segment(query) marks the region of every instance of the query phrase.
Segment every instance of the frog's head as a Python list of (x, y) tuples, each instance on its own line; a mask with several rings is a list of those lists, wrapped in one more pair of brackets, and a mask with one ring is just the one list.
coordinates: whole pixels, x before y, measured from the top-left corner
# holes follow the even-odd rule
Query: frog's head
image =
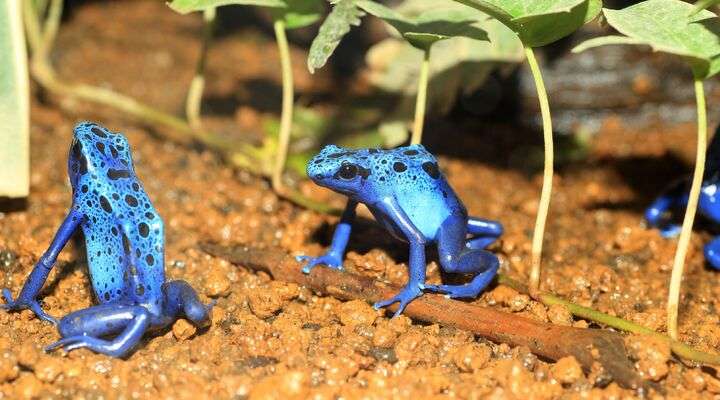
[(112, 132), (97, 124), (90, 122), (81, 122), (74, 127), (73, 139), (68, 160), (68, 170), (72, 184), (75, 185), (81, 177), (89, 172), (110, 179), (117, 179), (132, 176), (133, 172), (132, 161), (127, 140), (122, 134)]
[(311, 159), (307, 166), (307, 174), (318, 185), (329, 188), (335, 191), (351, 196), (359, 193), (371, 172), (370, 168), (367, 164), (367, 150), (356, 150), (348, 149), (332, 145), (328, 145), (322, 149), (322, 151)]

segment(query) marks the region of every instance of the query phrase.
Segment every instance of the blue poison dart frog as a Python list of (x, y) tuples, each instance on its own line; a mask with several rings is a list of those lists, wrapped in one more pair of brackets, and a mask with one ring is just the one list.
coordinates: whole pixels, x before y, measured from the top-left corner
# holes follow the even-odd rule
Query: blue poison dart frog
[[(680, 233), (681, 226), (673, 222), (672, 211), (682, 211), (687, 206), (690, 187), (690, 179), (682, 179), (673, 184), (645, 210), (645, 218), (649, 226), (659, 228), (662, 236), (668, 238), (676, 236)], [(713, 222), (720, 223), (720, 193), (718, 193), (720, 182), (720, 127), (718, 127), (708, 148), (706, 154), (705, 170), (698, 205), (698, 212)], [(707, 261), (716, 269), (720, 269), (720, 236), (704, 246), (704, 254)]]
[[(498, 238), (504, 232), (501, 223), (467, 216), (467, 211), (439, 169), (436, 159), (420, 144), (388, 150), (373, 149), (351, 150), (329, 144), (307, 164), (307, 174), (314, 182), (348, 197), (347, 205), (335, 230), (329, 251), (319, 257), (297, 256), (298, 261), (309, 261), (302, 269), (307, 274), (315, 266), (321, 264), (340, 270), (358, 203), (365, 204), (378, 222), (397, 238), (409, 243), (409, 282), (395, 297), (374, 304), (376, 309), (400, 302), (395, 315), (399, 315), (410, 302), (421, 295), (423, 290), (445, 293), (450, 298), (474, 298), (492, 281), (500, 263), (495, 255), (483, 249)], [(426, 269), (425, 246), (436, 242), (441, 267), (446, 273), (477, 274), (467, 285), (425, 285)]]
[[(163, 222), (148, 197), (134, 171), (127, 139), (122, 134), (112, 132), (94, 123), (84, 122), (76, 125), (69, 156), (68, 171), (73, 193), (72, 207), (59, 228), (50, 246), (37, 263), (26, 281), (18, 298), (14, 301), (8, 288), (2, 291), (6, 302), (2, 307), (14, 311), (30, 308), (40, 318), (56, 325), (62, 338), (45, 349), (49, 351), (61, 347), (67, 351), (83, 348), (116, 357), (123, 357), (140, 341), (145, 332), (166, 327), (182, 315), (198, 327), (208, 326), (211, 305), (202, 304), (193, 288), (183, 280), (165, 281)], [(37, 296), (55, 263), (58, 254), (79, 227), (83, 230), (90, 279), (98, 305), (71, 313), (58, 321), (43, 311), (37, 300)]]

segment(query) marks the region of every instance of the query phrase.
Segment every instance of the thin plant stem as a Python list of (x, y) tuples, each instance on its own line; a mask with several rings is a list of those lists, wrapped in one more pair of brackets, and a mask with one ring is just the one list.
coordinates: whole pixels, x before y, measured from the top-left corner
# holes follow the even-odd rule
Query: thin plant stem
[(55, 41), (59, 27), (63, 9), (63, 0), (51, 0), (47, 17), (45, 18), (42, 34), (42, 45), (39, 51), (43, 57), (49, 57), (49, 51), (52, 47)]
[[(701, 351), (653, 330), (618, 317), (613, 316), (590, 308), (581, 306), (564, 299), (558, 296), (546, 293), (538, 293), (536, 299), (546, 306), (557, 305), (565, 306), (572, 315), (604, 325), (631, 333), (649, 335), (668, 341), (670, 345), (672, 352), (682, 358), (706, 364), (720, 365), (720, 355), (708, 353)], [(500, 273), (497, 278), (499, 283), (510, 287), (519, 292), (528, 293), (528, 288), (524, 285)]]
[(285, 30), (285, 22), (281, 19), (277, 19), (274, 23), (274, 29), (280, 58), (282, 77), (282, 108), (277, 151), (274, 168), (272, 172), (271, 181), (273, 187), (275, 191), (282, 194), (284, 190), (284, 186), (282, 181), (282, 177), (286, 164), (291, 133), (293, 116), (293, 101), (294, 95), (292, 69), (288, 43)]
[(540, 107), (543, 122), (544, 156), (543, 185), (537, 213), (535, 226), (533, 234), (531, 256), (531, 269), (529, 282), (530, 292), (532, 295), (539, 290), (543, 242), (546, 222), (549, 210), (552, 188), (554, 160), (553, 137), (550, 109), (546, 91), (541, 72), (533, 51), (531, 47), (525, 47), (526, 56), (534, 79)]
[(707, 129), (706, 110), (703, 81), (696, 77), (694, 82), (697, 108), (697, 143), (695, 167), (687, 205), (673, 263), (669, 291), (667, 307), (667, 327), (668, 333), (672, 339), (678, 340), (678, 314), (681, 285), (685, 261), (691, 235), (704, 173), (705, 159), (707, 143)]
[(420, 66), (420, 71), (418, 81), (418, 85), (415, 109), (414, 121), (411, 139), (411, 144), (420, 144), (422, 140), (422, 135), (423, 131), (427, 100), (427, 89), (429, 76), (430, 54), (430, 48), (428, 47), (424, 52), (423, 59)]
[(203, 13), (204, 26), (200, 54), (197, 61), (195, 73), (190, 85), (186, 101), (186, 117), (191, 127), (196, 130), (201, 128), (201, 102), (205, 84), (205, 78), (204, 74), (208, 50), (212, 40), (214, 23), (216, 12), (216, 8), (212, 7), (205, 10)]

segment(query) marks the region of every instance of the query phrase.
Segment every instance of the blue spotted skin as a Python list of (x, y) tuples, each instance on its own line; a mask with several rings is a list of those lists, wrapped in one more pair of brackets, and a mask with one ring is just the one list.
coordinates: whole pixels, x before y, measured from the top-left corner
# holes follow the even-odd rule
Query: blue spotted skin
[[(668, 238), (676, 236), (680, 233), (681, 226), (673, 222), (671, 214), (684, 211), (687, 206), (690, 186), (690, 179), (684, 179), (674, 183), (645, 210), (645, 219), (649, 226), (659, 228), (662, 236)], [(720, 181), (720, 127), (718, 127), (707, 150), (705, 170), (698, 205), (698, 213), (713, 222), (720, 223)], [(716, 269), (720, 269), (720, 235), (704, 246), (704, 255), (709, 264)]]
[[(203, 305), (192, 288), (184, 281), (165, 282), (163, 222), (148, 197), (135, 173), (127, 140), (122, 134), (112, 132), (97, 124), (85, 122), (76, 125), (69, 156), (68, 171), (73, 191), (73, 205), (46, 253), (42, 256), (26, 281), (18, 298), (13, 300), (9, 289), (2, 291), (6, 301), (2, 308), (14, 311), (29, 308), (41, 318), (57, 325), (62, 339), (46, 348), (50, 350), (61, 347), (68, 351), (83, 347), (111, 356), (122, 357), (132, 350), (146, 332), (166, 327), (180, 316), (184, 316), (199, 326), (207, 326), (210, 307)], [(98, 305), (71, 313), (58, 322), (42, 310), (36, 298), (56, 260), (59, 253), (78, 227), (82, 230), (85, 241), (90, 279)]]
[[(358, 203), (365, 204), (379, 223), (398, 239), (408, 242), (410, 247), (408, 284), (395, 297), (374, 304), (378, 308), (400, 303), (395, 315), (401, 314), (405, 307), (425, 290), (444, 293), (453, 298), (475, 298), (490, 282), (496, 274), (499, 263), (496, 256), (483, 249), (502, 234), (503, 229), (500, 223), (468, 216), (465, 208), (440, 171), (436, 159), (421, 144), (388, 150), (372, 149), (350, 150), (329, 144), (307, 164), (307, 174), (314, 182), (349, 197), (347, 206), (336, 229), (328, 252), (319, 257), (298, 256), (298, 261), (308, 261), (302, 270), (307, 274), (314, 266), (322, 264), (340, 270)], [(476, 274), (470, 283), (463, 285), (425, 285), (425, 247), (433, 243), (437, 245), (440, 264), (446, 273)]]

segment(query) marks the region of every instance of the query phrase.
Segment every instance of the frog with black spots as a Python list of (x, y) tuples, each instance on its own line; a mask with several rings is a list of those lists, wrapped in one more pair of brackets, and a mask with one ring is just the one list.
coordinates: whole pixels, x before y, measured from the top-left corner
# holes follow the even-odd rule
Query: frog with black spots
[[(73, 192), (73, 201), (70, 211), (59, 228), (49, 248), (38, 261), (23, 287), (17, 299), (13, 300), (9, 289), (2, 290), (6, 303), (1, 307), (12, 311), (31, 309), (40, 318), (56, 325), (62, 338), (46, 350), (63, 347), (66, 351), (83, 348), (116, 357), (125, 356), (132, 350), (146, 332), (165, 328), (182, 315), (200, 328), (209, 325), (209, 313), (212, 305), (203, 305), (192, 287), (185, 280), (165, 281), (163, 223), (135, 173), (127, 140), (122, 134), (112, 132), (95, 123), (84, 122), (76, 125), (69, 156), (68, 171)], [(56, 261), (59, 253), (79, 227), (83, 232), (91, 283), (98, 305), (70, 313), (59, 321), (44, 312), (36, 299)]]
[[(329, 251), (319, 257), (298, 256), (298, 261), (308, 261), (302, 271), (308, 274), (315, 265), (323, 264), (342, 271), (342, 262), (359, 202), (365, 204), (379, 223), (398, 239), (408, 242), (410, 247), (409, 266), (409, 281), (398, 295), (375, 304), (376, 309), (400, 302), (395, 315), (399, 315), (411, 301), (421, 295), (423, 290), (445, 293), (449, 298), (470, 298), (478, 296), (495, 276), (499, 265), (498, 257), (483, 249), (496, 240), (503, 232), (502, 225), (498, 222), (468, 216), (466, 209), (441, 172), (435, 157), (420, 144), (388, 150), (374, 149), (351, 150), (329, 144), (307, 164), (307, 174), (316, 183), (348, 197), (347, 205), (335, 230)], [(476, 274), (469, 283), (462, 285), (425, 285), (426, 269), (425, 246), (436, 242), (441, 266), (446, 273)]]

